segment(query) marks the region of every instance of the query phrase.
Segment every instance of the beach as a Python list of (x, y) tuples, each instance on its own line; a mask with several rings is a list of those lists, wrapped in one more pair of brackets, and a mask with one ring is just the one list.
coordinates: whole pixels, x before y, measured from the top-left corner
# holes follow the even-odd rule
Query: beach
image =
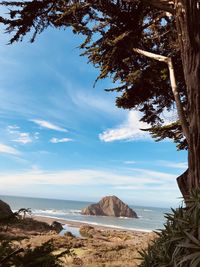
[[(30, 243), (35, 245), (51, 239), (56, 244), (57, 248), (61, 249), (65, 248), (67, 244), (70, 245), (79, 260), (80, 265), (73, 263), (73, 259), (69, 259), (65, 266), (74, 266), (97, 267), (121, 267), (134, 267), (139, 266), (140, 259), (138, 260), (139, 255), (138, 251), (146, 248), (156, 236), (153, 232), (123, 230), (113, 227), (98, 226), (79, 222), (74, 222), (60, 219), (56, 220), (64, 225), (67, 225), (66, 230), (68, 226), (72, 229), (73, 227), (80, 230), (85, 233), (84, 236), (70, 236), (67, 231), (66, 231), (67, 235), (45, 235), (35, 236), (31, 238)], [(39, 216), (33, 216), (34, 220), (40, 221), (50, 224), (56, 219)]]
[[(66, 250), (70, 252), (70, 255), (66, 255), (61, 258), (61, 266), (66, 267), (74, 267), (78, 266), (89, 267), (134, 267), (139, 266), (140, 260), (138, 251), (145, 249), (157, 236), (152, 232), (123, 230), (113, 227), (114, 228), (109, 227), (90, 225), (80, 222), (73, 222), (60, 219), (55, 221), (60, 222), (65, 228), (64, 232), (57, 232), (50, 226), (55, 220), (55, 218), (44, 217), (40, 216), (32, 216), (32, 218), (28, 217), (20, 220), (19, 222), (10, 224), (5, 232), (3, 226), (0, 232), (0, 236), (5, 240), (13, 240), (13, 243), (16, 248), (21, 248), (25, 250), (28, 248), (34, 249), (42, 245), (47, 242), (50, 242), (53, 248), (53, 253), (59, 253)], [(80, 230), (81, 234), (77, 235), (73, 235), (73, 229)], [(72, 228), (72, 233), (68, 230)]]
[(73, 225), (75, 226), (80, 223), (85, 225), (85, 223), (90, 224), (94, 226), (114, 228), (123, 230), (140, 231), (152, 231), (158, 229), (162, 229), (163, 225), (165, 222), (164, 214), (170, 212), (170, 209), (142, 206), (129, 206), (137, 213), (138, 217), (137, 219), (122, 217), (100, 216), (94, 216), (82, 215), (81, 210), (88, 206), (91, 203), (80, 201), (59, 200), (53, 199), (31, 198), (25, 197), (1, 196), (1, 199), (8, 203), (11, 207), (14, 212), (22, 208), (30, 208), (33, 216), (40, 216), (41, 220), (48, 220), (44, 218), (48, 218), (50, 220), (56, 220), (63, 221), (63, 224)]
[[(81, 266), (86, 267), (134, 267), (139, 266), (140, 260), (138, 259), (140, 255), (138, 251), (145, 249), (156, 238), (156, 234), (152, 231), (161, 224), (163, 219), (163, 209), (144, 207), (135, 207), (139, 218), (134, 218), (103, 216), (90, 216), (81, 214), (81, 209), (85, 207), (87, 203), (83, 202), (62, 200), (42, 199), (15, 197), (3, 197), (11, 205), (13, 213), (21, 207), (26, 207), (31, 208), (32, 213), (25, 218), (16, 223), (9, 225), (7, 230), (0, 233), (3, 239), (14, 240), (14, 245), (20, 248), (22, 247), (25, 251), (29, 248), (34, 249), (40, 247), (47, 242), (51, 243), (54, 253), (62, 252), (66, 250), (70, 252), (70, 256), (63, 256), (62, 261), (62, 267), (69, 267)], [(61, 230), (56, 229), (50, 225), (55, 221), (60, 223)]]
[(32, 215), (32, 218), (35, 220), (45, 222), (51, 225), (54, 221), (60, 222), (63, 225), (65, 225), (71, 228), (79, 228), (83, 225), (89, 225), (96, 228), (96, 229), (103, 230), (109, 230), (124, 231), (129, 232), (144, 233), (149, 233), (153, 232), (151, 230), (139, 229), (131, 229), (131, 230), (115, 226), (110, 226), (98, 225), (94, 223), (81, 222), (81, 221), (66, 220), (64, 219), (44, 216), (36, 215)]

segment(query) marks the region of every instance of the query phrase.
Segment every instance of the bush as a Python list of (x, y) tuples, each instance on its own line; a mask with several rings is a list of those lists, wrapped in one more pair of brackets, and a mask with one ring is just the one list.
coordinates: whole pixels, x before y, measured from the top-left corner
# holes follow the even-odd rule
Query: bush
[(141, 256), (142, 262), (139, 267), (196, 267), (200, 266), (200, 189), (192, 190), (190, 197), (186, 200), (187, 206), (185, 207), (182, 206), (175, 210), (173, 208), (171, 214), (166, 214), (167, 223), (164, 226), (164, 230), (157, 232), (158, 238), (145, 250), (139, 252)]
[(61, 263), (60, 258), (67, 254), (71, 254), (70, 250), (66, 250), (56, 255), (52, 253), (54, 251), (54, 247), (51, 241), (51, 240), (33, 249), (29, 248), (23, 249), (25, 250), (20, 250), (19, 248), (13, 247), (10, 243), (6, 241), (0, 242), (0, 266), (3, 267), (8, 267), (12, 266), (19, 267), (57, 267), (61, 266)]

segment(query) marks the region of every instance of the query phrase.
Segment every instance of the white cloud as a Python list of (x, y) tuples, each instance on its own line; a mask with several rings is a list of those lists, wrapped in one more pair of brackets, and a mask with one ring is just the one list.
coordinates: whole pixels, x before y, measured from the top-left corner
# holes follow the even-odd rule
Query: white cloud
[(13, 140), (12, 141), (24, 144), (31, 143), (33, 142), (32, 138), (31, 138), (29, 133), (19, 133), (18, 136), (18, 138)]
[(33, 169), (19, 173), (5, 173), (0, 176), (0, 180), (1, 184), (8, 184), (18, 185), (22, 184), (27, 185), (33, 184), (66, 185), (81, 185), (90, 186), (94, 185), (121, 186), (121, 187), (128, 186), (138, 186), (142, 188), (147, 188), (150, 184), (151, 188), (158, 185), (158, 184), (168, 186), (172, 184), (176, 184), (175, 177), (176, 179), (176, 175), (168, 173), (157, 172), (155, 171), (143, 169), (131, 169), (130, 173), (125, 173), (115, 172), (108, 170), (81, 169), (79, 170), (49, 171), (41, 170), (37, 169)]
[(158, 165), (171, 168), (180, 169), (185, 169), (185, 171), (188, 167), (188, 163), (186, 162), (177, 162), (165, 161), (163, 160), (161, 161), (162, 160), (158, 161)]
[(125, 185), (121, 186), (116, 186), (113, 188), (120, 190), (128, 191), (133, 190), (149, 190), (149, 192), (152, 191), (166, 191), (164, 192), (168, 191), (172, 192), (173, 190), (177, 190), (177, 189), (174, 185), (174, 183), (172, 183), (167, 186), (162, 184), (158, 184), (152, 187), (153, 188), (148, 188), (148, 186), (145, 187), (140, 185), (128, 186)]
[(11, 141), (23, 144), (25, 144), (31, 143), (35, 140), (39, 139), (39, 133), (37, 132), (33, 133), (25, 132), (20, 132), (20, 127), (16, 125), (9, 125), (7, 128), (7, 130), (9, 134), (12, 138), (12, 140)]
[(68, 142), (73, 141), (72, 139), (68, 138), (63, 138), (59, 139), (54, 137), (52, 138), (51, 138), (50, 142), (52, 143), (56, 143), (54, 144), (59, 143), (64, 143)]
[(164, 125), (167, 125), (172, 123), (173, 122), (178, 120), (178, 116), (176, 108), (173, 109), (169, 111), (166, 109), (165, 108), (161, 114), (161, 118), (164, 122)]
[[(40, 170), (37, 166), (32, 166), (32, 169), (28, 171), (14, 172), (6, 173), (0, 172), (0, 182), (1, 186), (0, 191), (9, 194), (14, 194), (14, 192), (21, 195), (28, 191), (33, 195), (37, 195), (40, 191), (39, 197), (66, 197), (66, 192), (74, 194), (80, 190), (83, 194), (86, 201), (92, 196), (96, 198), (106, 194), (115, 194), (124, 198), (124, 199), (128, 199), (142, 205), (147, 205), (147, 200), (149, 205), (159, 206), (172, 204), (180, 195), (176, 181), (176, 175), (169, 173), (155, 172), (157, 171), (138, 169), (132, 169), (128, 172), (124, 169), (120, 171), (114, 170), (82, 169), (77, 170), (49, 171)], [(88, 191), (92, 188), (92, 190), (88, 195)], [(41, 192), (41, 188), (46, 189)], [(62, 195), (61, 191), (64, 192)]]
[(115, 128), (111, 129), (109, 129), (100, 134), (99, 135), (100, 140), (104, 141), (105, 142), (109, 142), (123, 140), (143, 140), (149, 138), (149, 134), (146, 132), (139, 130), (147, 128), (147, 124), (140, 121), (139, 122), (140, 119), (137, 111), (130, 111), (128, 114), (128, 119), (122, 124)]
[(96, 111), (100, 111), (101, 113), (105, 113), (115, 116), (123, 112), (120, 110), (115, 106), (114, 99), (111, 100), (109, 97), (100, 97), (99, 95), (95, 95), (93, 92), (92, 94), (89, 92), (85, 92), (85, 90), (75, 90), (77, 91), (71, 90), (71, 95), (70, 93), (73, 103), (79, 108)]
[(56, 125), (50, 122), (44, 120), (36, 119), (32, 119), (34, 120), (29, 120), (40, 126), (41, 127), (46, 128), (52, 130), (63, 132), (68, 132), (68, 130), (66, 130), (66, 129)]
[(12, 147), (4, 144), (0, 143), (0, 153), (14, 155), (18, 155), (21, 153), (19, 151)]
[(16, 125), (9, 125), (7, 128), (8, 132), (10, 133), (14, 133), (20, 129), (20, 127)]
[(147, 169), (137, 168), (131, 168), (129, 169), (130, 171), (135, 173), (141, 177), (149, 177), (146, 179), (151, 178), (156, 179), (157, 181), (161, 180), (159, 181), (164, 181), (168, 180), (166, 181), (172, 180), (172, 179), (177, 177), (177, 175), (164, 172), (156, 171)]
[(31, 166), (32, 171), (39, 171), (39, 169), (38, 165), (34, 164)]
[(129, 160), (131, 161), (124, 161), (124, 164), (136, 164), (136, 161), (135, 161)]
[(139, 185), (140, 186), (136, 185), (121, 185), (119, 186), (115, 186), (115, 189), (122, 190), (140, 190), (144, 188), (142, 187)]

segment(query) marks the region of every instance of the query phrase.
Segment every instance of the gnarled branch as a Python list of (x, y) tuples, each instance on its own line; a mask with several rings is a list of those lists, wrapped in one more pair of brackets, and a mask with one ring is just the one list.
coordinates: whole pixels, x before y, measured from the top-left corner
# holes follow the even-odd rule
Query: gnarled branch
[(170, 77), (170, 79), (172, 90), (176, 104), (177, 108), (177, 111), (182, 128), (184, 134), (188, 143), (189, 143), (189, 130), (188, 123), (186, 119), (186, 117), (184, 113), (183, 106), (181, 102), (180, 96), (179, 94), (175, 76), (173, 65), (171, 57), (168, 57), (145, 51), (137, 48), (134, 48), (133, 51), (148, 57), (159, 61), (164, 62), (168, 65)]

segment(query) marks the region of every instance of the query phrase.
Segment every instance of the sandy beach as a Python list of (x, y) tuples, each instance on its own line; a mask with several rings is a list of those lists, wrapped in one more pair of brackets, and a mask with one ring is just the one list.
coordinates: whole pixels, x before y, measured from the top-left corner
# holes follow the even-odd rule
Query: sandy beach
[(77, 221), (68, 220), (57, 218), (50, 217), (37, 215), (32, 215), (32, 218), (35, 220), (45, 222), (51, 225), (54, 221), (60, 222), (61, 224), (66, 225), (70, 227), (79, 228), (83, 225), (89, 225), (95, 228), (95, 229), (102, 230), (112, 230), (121, 231), (141, 233), (152, 233), (152, 231), (150, 230), (138, 230), (140, 229), (131, 230), (123, 228), (117, 227), (111, 226), (113, 227), (107, 226), (98, 225), (94, 223), (79, 222)]

